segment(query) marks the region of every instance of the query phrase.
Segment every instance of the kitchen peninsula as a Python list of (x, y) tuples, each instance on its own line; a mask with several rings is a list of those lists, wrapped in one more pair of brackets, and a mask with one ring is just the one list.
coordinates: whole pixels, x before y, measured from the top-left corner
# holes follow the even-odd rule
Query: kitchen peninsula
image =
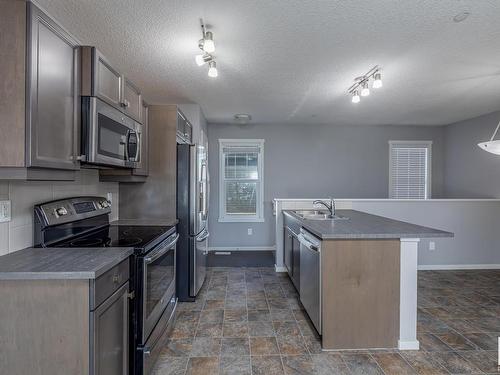
[(300, 295), (300, 299), (316, 329), (322, 335), (322, 350), (397, 348), (401, 350), (415, 350), (420, 347), (416, 335), (417, 309), (417, 245), (420, 238), (453, 237), (452, 233), (390, 219), (353, 210), (338, 210), (332, 219), (328, 217), (328, 211), (310, 210), (284, 210), (282, 216), (284, 265)]

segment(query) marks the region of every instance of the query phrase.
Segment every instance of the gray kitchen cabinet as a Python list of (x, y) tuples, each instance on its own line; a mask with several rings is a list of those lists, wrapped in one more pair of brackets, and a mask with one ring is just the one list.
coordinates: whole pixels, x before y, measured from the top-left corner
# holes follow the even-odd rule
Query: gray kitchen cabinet
[[(116, 70), (98, 50), (94, 48), (92, 57), (93, 61), (94, 71), (93, 83), (94, 87), (93, 86), (94, 91), (92, 96), (96, 96), (109, 104), (118, 108), (122, 108), (123, 77), (120, 72)], [(92, 81), (87, 79), (87, 77), (82, 75), (82, 90), (85, 84), (87, 85)], [(89, 53), (90, 49), (84, 49), (85, 53)], [(84, 64), (85, 68), (86, 68), (90, 65)], [(85, 73), (87, 75), (87, 71), (82, 69)]]
[(75, 180), (75, 170), (79, 169), (79, 163), (76, 157), (79, 153), (79, 73), (78, 42), (54, 21), (29, 1), (1, 1), (0, 6), (0, 48), (3, 52), (0, 61), (0, 68), (4, 82), (0, 89), (0, 134), (0, 179), (49, 180)]
[(124, 82), (123, 105), (125, 113), (139, 122), (142, 122), (142, 118), (141, 114), (142, 110), (142, 96), (140, 90), (132, 83), (129, 80), (125, 79)]
[(193, 127), (184, 114), (179, 110), (178, 109), (177, 120), (177, 136), (179, 143), (192, 143)]
[(78, 42), (33, 4), (28, 3), (28, 12), (27, 79), (27, 140), (28, 148), (27, 167), (40, 167), (75, 170), (79, 168), (76, 158), (78, 146), (77, 140), (79, 122), (78, 109), (79, 103), (78, 88), (79, 76), (77, 51)]
[(129, 354), (129, 283), (127, 282), (118, 290), (93, 311), (91, 313), (91, 330), (93, 349), (91, 352), (91, 365), (94, 375), (128, 374)]
[(53, 278), (44, 275), (17, 279), (0, 280), (0, 313), (3, 317), (0, 321), (0, 352), (2, 356), (0, 367), (0, 374), (29, 374), (33, 375), (56, 374), (89, 375), (129, 375), (130, 300), (134, 295), (129, 290), (130, 262), (127, 258), (98, 276), (89, 278), (78, 275), (79, 271), (72, 271)]
[(90, 46), (81, 46), (79, 49), (81, 57), (81, 90), (80, 92), (82, 96), (94, 96), (104, 101), (140, 123), (142, 123), (142, 96), (140, 90), (117, 69), (97, 48)]
[(289, 276), (297, 291), (299, 291), (300, 285), (300, 274), (301, 270), (300, 255), (300, 243), (298, 239), (298, 236), (300, 232), (301, 225), (299, 221), (294, 217), (285, 212), (284, 215), (284, 237), (283, 241), (284, 256), (283, 260)]
[(284, 234), (284, 263), (290, 276), (291, 275), (293, 271), (293, 237), (293, 232), (287, 227), (285, 227)]

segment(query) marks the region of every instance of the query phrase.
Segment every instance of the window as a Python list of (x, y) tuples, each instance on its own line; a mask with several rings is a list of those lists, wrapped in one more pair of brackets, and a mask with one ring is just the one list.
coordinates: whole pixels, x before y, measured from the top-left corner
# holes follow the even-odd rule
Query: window
[(431, 151), (432, 141), (389, 141), (390, 155), (389, 180), (389, 198), (396, 199), (428, 199), (431, 195)]
[(219, 173), (219, 221), (226, 222), (249, 222), (264, 221), (263, 214), (263, 166), (264, 140), (256, 139), (247, 139), (237, 140), (219, 139), (219, 160), (220, 164)]

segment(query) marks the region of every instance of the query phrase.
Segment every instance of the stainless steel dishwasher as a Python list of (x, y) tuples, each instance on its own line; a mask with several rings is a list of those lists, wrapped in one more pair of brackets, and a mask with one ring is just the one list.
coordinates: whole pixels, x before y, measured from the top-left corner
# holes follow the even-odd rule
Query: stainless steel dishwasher
[(316, 329), (321, 336), (321, 263), (320, 259), (321, 245), (321, 241), (302, 227), (298, 237), (300, 244), (300, 300)]

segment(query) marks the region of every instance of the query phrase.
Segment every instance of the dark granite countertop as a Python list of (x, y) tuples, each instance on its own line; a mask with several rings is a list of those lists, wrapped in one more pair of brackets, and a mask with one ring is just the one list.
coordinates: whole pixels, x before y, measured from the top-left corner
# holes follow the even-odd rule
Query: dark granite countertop
[(120, 225), (143, 226), (172, 226), (177, 225), (178, 221), (177, 219), (173, 220), (153, 219), (121, 219), (110, 222), (111, 225)]
[(0, 280), (47, 279), (95, 279), (134, 253), (132, 247), (114, 247), (104, 248), (100, 248), (29, 248), (17, 251), (0, 257)]
[(347, 217), (349, 220), (311, 220), (303, 219), (292, 210), (286, 210), (282, 211), (298, 219), (303, 227), (315, 235), (322, 239), (376, 239), (399, 238), (423, 238), (446, 237), (454, 237), (453, 233), (391, 219), (354, 210), (337, 210), (336, 215)]

